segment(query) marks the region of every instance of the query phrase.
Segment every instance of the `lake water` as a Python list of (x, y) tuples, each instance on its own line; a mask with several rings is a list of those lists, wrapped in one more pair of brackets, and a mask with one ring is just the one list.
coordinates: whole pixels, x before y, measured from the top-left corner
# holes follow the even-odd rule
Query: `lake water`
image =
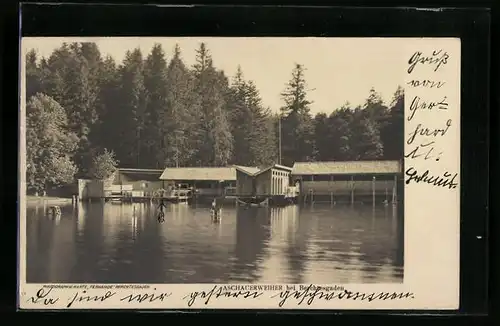
[(232, 206), (224, 207), (220, 223), (212, 223), (208, 207), (183, 204), (169, 204), (166, 209), (165, 223), (159, 223), (157, 219), (158, 210), (154, 204), (84, 203), (75, 208), (70, 205), (62, 208), (62, 216), (57, 219), (46, 216), (42, 205), (27, 207), (27, 282), (48, 283), (300, 283), (400, 283), (403, 279), (403, 219), (394, 207), (348, 206), (291, 206), (283, 208), (247, 208)]

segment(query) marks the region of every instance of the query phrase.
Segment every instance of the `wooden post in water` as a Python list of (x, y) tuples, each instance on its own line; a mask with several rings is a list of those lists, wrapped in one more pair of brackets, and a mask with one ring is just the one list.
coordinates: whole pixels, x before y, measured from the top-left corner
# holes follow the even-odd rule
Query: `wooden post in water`
[(352, 174), (351, 176), (351, 205), (355, 204), (354, 203), (354, 178)]
[(333, 179), (333, 175), (330, 175), (330, 187), (331, 185), (330, 192), (331, 206), (335, 205), (334, 204), (334, 195), (333, 188), (334, 190)]
[(394, 176), (394, 181), (393, 192), (392, 201), (393, 205), (396, 205), (397, 203), (397, 175)]
[(387, 179), (385, 182), (385, 201), (387, 205), (388, 202), (388, 192)]
[(377, 177), (373, 176), (372, 181), (372, 204), (374, 208), (375, 206), (375, 190), (376, 178)]
[[(312, 188), (311, 190), (310, 188), (311, 201), (311, 205), (314, 204), (314, 193), (313, 195), (314, 188)], [(314, 186), (314, 175), (311, 175), (312, 186), (313, 184)]]

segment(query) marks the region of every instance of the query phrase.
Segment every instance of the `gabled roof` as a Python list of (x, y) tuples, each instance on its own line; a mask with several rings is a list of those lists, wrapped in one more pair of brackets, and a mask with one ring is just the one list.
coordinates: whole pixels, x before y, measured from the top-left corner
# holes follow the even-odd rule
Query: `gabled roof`
[(271, 169), (278, 169), (285, 170), (291, 173), (292, 169), (292, 168), (277, 164), (275, 164), (268, 167), (262, 169), (251, 167), (252, 168), (247, 167), (235, 166), (237, 170), (238, 170), (250, 176), (256, 176), (261, 174)]
[(260, 169), (256, 167), (249, 167), (237, 165), (234, 165), (235, 169), (246, 174), (251, 175), (252, 175), (260, 171)]
[(399, 161), (333, 161), (331, 162), (296, 162), (293, 167), (292, 171), (292, 175), (310, 175), (333, 174), (389, 174), (400, 173), (402, 168)]
[(161, 180), (189, 180), (212, 181), (236, 181), (236, 168), (232, 167), (183, 167), (179, 168), (169, 167), (164, 170), (160, 177)]

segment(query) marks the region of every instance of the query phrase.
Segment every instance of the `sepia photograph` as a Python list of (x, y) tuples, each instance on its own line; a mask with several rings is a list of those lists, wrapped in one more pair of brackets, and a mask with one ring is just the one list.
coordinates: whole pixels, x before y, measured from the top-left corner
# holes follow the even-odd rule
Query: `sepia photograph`
[(22, 43), (25, 55), (25, 89), (26, 283), (94, 283), (189, 284), (193, 283), (298, 284), (315, 283), (332, 284), (403, 283), (405, 274), (404, 243), (404, 91), (407, 56), (399, 38), (203, 38), (181, 37), (90, 38), (24, 37)]

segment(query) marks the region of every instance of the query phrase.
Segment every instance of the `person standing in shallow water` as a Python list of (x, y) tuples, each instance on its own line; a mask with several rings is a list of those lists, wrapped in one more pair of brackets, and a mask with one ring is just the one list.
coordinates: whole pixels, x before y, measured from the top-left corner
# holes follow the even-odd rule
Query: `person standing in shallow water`
[(211, 212), (212, 214), (214, 219), (219, 219), (220, 217), (220, 207), (218, 207), (216, 198), (214, 198), (211, 204)]
[(164, 203), (163, 199), (161, 199), (160, 202), (159, 207), (158, 207), (160, 211), (159, 210), (158, 217), (158, 221), (159, 223), (163, 223), (165, 220), (165, 214), (163, 210), (167, 206)]

